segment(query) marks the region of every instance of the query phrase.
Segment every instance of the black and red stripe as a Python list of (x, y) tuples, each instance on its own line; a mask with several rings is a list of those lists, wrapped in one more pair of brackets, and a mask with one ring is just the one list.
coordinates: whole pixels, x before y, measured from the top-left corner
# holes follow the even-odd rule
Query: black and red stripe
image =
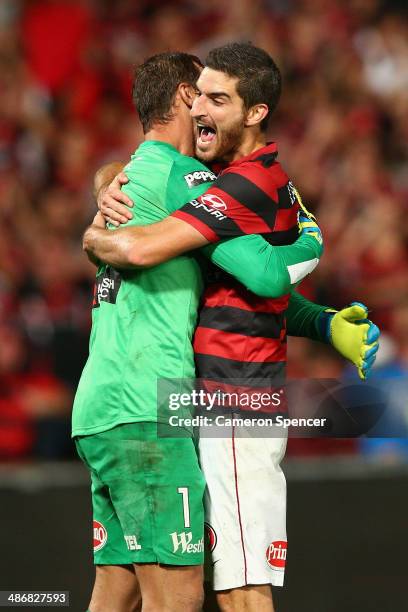
[(247, 290), (230, 276), (226, 274), (224, 282), (220, 283), (219, 282), (210, 284), (206, 289), (204, 294), (203, 307), (228, 306), (251, 312), (277, 314), (284, 312), (287, 308), (289, 300), (289, 294), (283, 296), (279, 298), (262, 298), (254, 294)]
[[(199, 377), (214, 381), (222, 381), (226, 379), (244, 379), (252, 386), (262, 387), (267, 379), (269, 384), (280, 384), (284, 380), (286, 357), (286, 340), (285, 317), (289, 296), (285, 295), (278, 299), (266, 299), (255, 296), (226, 274), (214, 283), (208, 285), (204, 295), (203, 306), (194, 339), (197, 371)], [(276, 145), (271, 144), (231, 164), (223, 170), (217, 180), (202, 198), (184, 206), (174, 215), (190, 223), (212, 242), (218, 239), (259, 232), (272, 245), (292, 244), (298, 237), (297, 218), (300, 205), (289, 188), (289, 178), (276, 160), (277, 154)]]
[(264, 388), (266, 380), (270, 385), (278, 385), (284, 383), (286, 368), (286, 362), (248, 362), (220, 357), (206, 353), (202, 354), (195, 352), (195, 360), (197, 373), (200, 378), (221, 382), (226, 380), (239, 381), (245, 380), (251, 387), (258, 388)]
[(273, 314), (266, 312), (259, 312), (252, 310), (246, 310), (236, 307), (223, 305), (211, 307), (207, 305), (202, 308), (199, 319), (199, 327), (210, 328), (225, 332), (239, 334), (252, 337), (260, 337), (272, 339), (280, 339), (282, 329), (284, 326), (284, 312)]
[[(213, 189), (218, 191), (218, 195), (226, 201), (228, 207), (227, 210), (228, 216), (232, 216), (235, 221), (237, 212), (242, 212), (242, 229), (246, 230), (245, 225), (246, 217), (252, 221), (251, 225), (256, 227), (256, 223), (260, 225), (260, 229), (242, 232), (245, 233), (262, 233), (266, 231), (273, 231), (278, 206), (276, 189), (263, 190), (259, 185), (260, 181), (254, 181), (251, 175), (251, 180), (237, 169), (232, 172), (228, 172), (220, 176), (214, 185)], [(269, 181), (269, 185), (273, 185), (273, 181)], [(244, 210), (240, 211), (239, 207)]]

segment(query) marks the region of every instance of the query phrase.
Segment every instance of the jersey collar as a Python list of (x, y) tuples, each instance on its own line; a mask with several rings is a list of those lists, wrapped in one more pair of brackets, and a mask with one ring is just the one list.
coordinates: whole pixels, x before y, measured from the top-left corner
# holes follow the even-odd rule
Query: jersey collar
[(254, 151), (248, 155), (240, 158), (228, 164), (228, 167), (234, 167), (235, 165), (239, 165), (244, 162), (251, 161), (257, 161), (258, 159), (265, 160), (269, 157), (274, 160), (277, 156), (278, 152), (276, 143), (270, 142), (264, 146)]

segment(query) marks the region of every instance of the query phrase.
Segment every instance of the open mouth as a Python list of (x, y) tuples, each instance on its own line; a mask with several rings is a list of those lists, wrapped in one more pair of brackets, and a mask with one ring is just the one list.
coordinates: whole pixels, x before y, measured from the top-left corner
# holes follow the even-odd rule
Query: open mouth
[(201, 124), (197, 124), (198, 136), (197, 140), (199, 144), (206, 144), (210, 143), (215, 139), (216, 135), (216, 129), (210, 126)]

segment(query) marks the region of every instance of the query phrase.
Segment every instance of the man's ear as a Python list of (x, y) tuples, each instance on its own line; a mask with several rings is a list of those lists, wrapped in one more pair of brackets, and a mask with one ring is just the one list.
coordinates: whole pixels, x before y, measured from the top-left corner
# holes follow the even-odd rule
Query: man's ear
[(258, 104), (253, 106), (248, 110), (246, 115), (245, 126), (248, 127), (254, 126), (260, 124), (264, 118), (268, 115), (269, 109), (267, 105), (262, 103), (263, 104)]
[(191, 85), (186, 83), (181, 83), (178, 87), (177, 92), (181, 99), (186, 105), (190, 110), (197, 95), (195, 88)]

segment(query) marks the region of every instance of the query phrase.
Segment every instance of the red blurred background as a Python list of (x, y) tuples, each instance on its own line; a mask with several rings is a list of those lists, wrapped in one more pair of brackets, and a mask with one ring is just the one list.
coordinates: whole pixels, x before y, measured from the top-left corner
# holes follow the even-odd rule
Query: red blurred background
[[(1, 0), (0, 15), (0, 459), (42, 458), (55, 459), (72, 457), (68, 426), (73, 394), (87, 354), (94, 270), (81, 251), (82, 232), (93, 216), (92, 178), (96, 168), (111, 160), (127, 159), (141, 141), (141, 130), (130, 96), (133, 66), (153, 53), (174, 49), (193, 52), (204, 59), (208, 49), (231, 40), (250, 40), (273, 54), (284, 75), (283, 96), (268, 135), (279, 144), (280, 159), (323, 229), (326, 249), (321, 265), (301, 289), (308, 297), (339, 308), (352, 300), (365, 301), (385, 336), (375, 375), (402, 376), (408, 372), (408, 230), (405, 221), (408, 205), (408, 22), (403, 2), (372, 0), (234, 0), (181, 1), (141, 0)], [(289, 346), (290, 375), (297, 377), (343, 377), (345, 365), (330, 349), (304, 340), (291, 339)], [(361, 445), (351, 442), (296, 441), (290, 452), (357, 452)]]

